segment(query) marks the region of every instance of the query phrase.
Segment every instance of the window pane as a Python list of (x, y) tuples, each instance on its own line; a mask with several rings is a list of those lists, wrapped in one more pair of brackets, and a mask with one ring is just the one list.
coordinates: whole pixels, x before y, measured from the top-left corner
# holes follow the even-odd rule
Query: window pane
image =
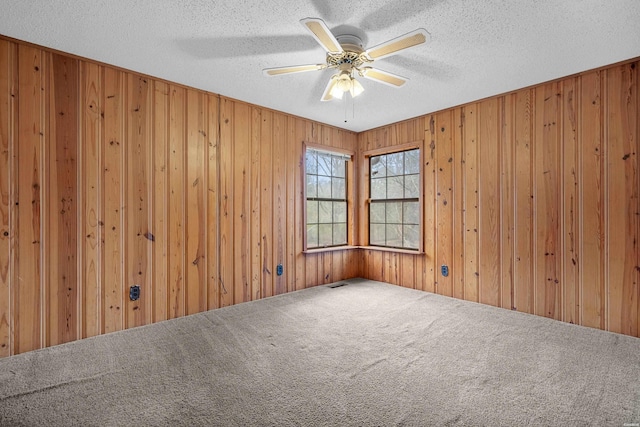
[(419, 224), (420, 215), (419, 204), (418, 202), (403, 202), (403, 222), (406, 224)]
[(311, 248), (313, 247), (317, 247), (318, 245), (318, 225), (316, 224), (312, 224), (314, 225), (309, 224), (308, 226), (307, 224), (307, 247)]
[(422, 220), (419, 200), (421, 196), (420, 189), (422, 182), (420, 156), (419, 148), (370, 157), (370, 171), (369, 186), (370, 190), (369, 215), (369, 244), (391, 247), (414, 249), (418, 249), (421, 242), (420, 228)]
[(394, 247), (403, 247), (402, 230), (402, 224), (386, 224), (386, 245)]
[(399, 199), (404, 198), (404, 182), (403, 176), (395, 176), (387, 178), (387, 198), (392, 199)]
[(407, 175), (403, 178), (405, 178), (405, 191), (404, 198), (415, 198), (419, 197), (419, 185), (420, 175)]
[(419, 174), (420, 170), (420, 165), (419, 152), (418, 148), (413, 150), (407, 151), (405, 153), (405, 165), (404, 174)]
[(346, 190), (345, 179), (343, 178), (331, 178), (332, 182), (332, 198), (337, 199), (346, 199)]
[(315, 175), (306, 175), (307, 183), (307, 197), (310, 198), (316, 198), (317, 196), (317, 176)]
[(370, 223), (384, 224), (386, 219), (385, 208), (387, 203), (370, 203)]
[(404, 225), (403, 246), (407, 248), (414, 249), (419, 249), (419, 225)]
[(377, 178), (386, 177), (387, 173), (386, 172), (386, 160), (385, 156), (376, 156), (370, 158), (370, 162), (371, 176), (373, 178)]
[(387, 172), (388, 176), (392, 176), (401, 175), (404, 173), (404, 152), (400, 152), (387, 155)]
[(331, 176), (332, 166), (332, 157), (329, 155), (318, 154), (318, 175), (329, 176)]
[(336, 177), (344, 177), (346, 176), (345, 172), (346, 168), (346, 162), (343, 158), (337, 157), (333, 157), (332, 160), (332, 175)]
[(385, 232), (385, 224), (370, 224), (370, 245), (386, 245)]
[(307, 151), (306, 154), (305, 163), (306, 173), (311, 174), (317, 174), (317, 155), (315, 152), (311, 151)]
[(333, 202), (329, 201), (321, 201), (317, 203), (319, 207), (318, 218), (318, 223), (330, 223), (333, 221), (332, 208)]
[(332, 189), (331, 178), (326, 176), (318, 176), (318, 190), (317, 197), (322, 198), (331, 198), (331, 191)]
[(333, 229), (333, 224), (319, 224), (318, 229), (318, 236), (319, 246), (323, 247), (332, 245)]
[(399, 224), (402, 223), (402, 202), (391, 202), (386, 204), (386, 222), (389, 223)]
[(333, 243), (331, 244), (335, 245), (346, 244), (347, 240), (346, 239), (346, 223), (335, 223), (333, 229)]
[(383, 199), (387, 198), (386, 191), (386, 178), (381, 178), (377, 179), (371, 179), (371, 199)]
[(307, 201), (307, 224), (313, 224), (318, 223), (318, 202), (316, 201)]
[(333, 222), (340, 223), (346, 223), (347, 219), (347, 203), (345, 202), (333, 202)]

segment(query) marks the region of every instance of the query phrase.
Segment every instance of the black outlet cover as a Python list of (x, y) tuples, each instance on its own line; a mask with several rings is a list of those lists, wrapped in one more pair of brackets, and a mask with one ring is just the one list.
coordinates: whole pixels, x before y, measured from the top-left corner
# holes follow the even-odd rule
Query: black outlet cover
[(442, 264), (441, 269), (442, 276), (447, 277), (449, 274), (449, 267), (447, 265), (443, 265)]
[(134, 285), (130, 287), (130, 290), (129, 297), (131, 301), (135, 301), (139, 299), (140, 295), (140, 286), (138, 285)]

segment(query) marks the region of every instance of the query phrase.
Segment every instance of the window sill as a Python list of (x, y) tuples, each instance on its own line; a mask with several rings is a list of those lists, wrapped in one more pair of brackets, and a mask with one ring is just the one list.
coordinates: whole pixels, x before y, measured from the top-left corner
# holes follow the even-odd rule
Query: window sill
[(383, 247), (377, 246), (358, 246), (357, 248), (361, 249), (379, 251), (386, 252), (390, 252), (406, 254), (417, 255), (424, 255), (425, 253), (424, 251), (404, 249), (398, 248)]
[(359, 246), (345, 245), (343, 246), (335, 246), (319, 248), (308, 249), (303, 251), (304, 254), (312, 254), (328, 252), (335, 251), (351, 250), (360, 248)]

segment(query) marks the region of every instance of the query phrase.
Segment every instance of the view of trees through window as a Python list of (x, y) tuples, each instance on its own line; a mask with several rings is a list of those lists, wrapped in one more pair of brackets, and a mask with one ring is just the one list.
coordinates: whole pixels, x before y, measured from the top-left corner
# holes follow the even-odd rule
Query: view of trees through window
[(305, 158), (306, 180), (306, 207), (307, 249), (344, 245), (347, 245), (347, 191), (346, 174), (347, 156), (340, 154), (334, 154), (307, 148)]
[(370, 193), (369, 216), (369, 244), (373, 246), (380, 246), (418, 250), (420, 243), (420, 153), (418, 148), (404, 151), (374, 156), (370, 156)]

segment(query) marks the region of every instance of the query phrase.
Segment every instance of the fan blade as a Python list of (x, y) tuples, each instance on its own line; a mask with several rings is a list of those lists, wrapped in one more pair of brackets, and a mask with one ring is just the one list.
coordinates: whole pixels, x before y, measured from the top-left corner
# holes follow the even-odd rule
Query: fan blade
[(321, 101), (330, 101), (335, 98), (332, 94), (332, 92), (337, 83), (337, 75), (333, 75), (335, 76), (332, 76), (328, 83), (322, 96)]
[(268, 68), (263, 70), (263, 73), (268, 76), (274, 76), (283, 74), (287, 74), (311, 71), (321, 70), (326, 68), (326, 64), (312, 64), (310, 65), (306, 65), (292, 66), (273, 68)]
[(423, 29), (419, 29), (381, 44), (373, 47), (366, 50), (366, 53), (370, 59), (374, 60), (379, 59), (393, 55), (405, 49), (427, 42), (429, 39), (429, 34)]
[(323, 21), (316, 18), (305, 18), (300, 21), (311, 33), (316, 40), (327, 52), (336, 53), (342, 52), (343, 50), (337, 40)]
[(391, 86), (396, 87), (400, 87), (405, 84), (408, 80), (407, 78), (391, 73), (370, 67), (366, 67), (361, 70), (361, 74), (366, 78), (372, 80)]

